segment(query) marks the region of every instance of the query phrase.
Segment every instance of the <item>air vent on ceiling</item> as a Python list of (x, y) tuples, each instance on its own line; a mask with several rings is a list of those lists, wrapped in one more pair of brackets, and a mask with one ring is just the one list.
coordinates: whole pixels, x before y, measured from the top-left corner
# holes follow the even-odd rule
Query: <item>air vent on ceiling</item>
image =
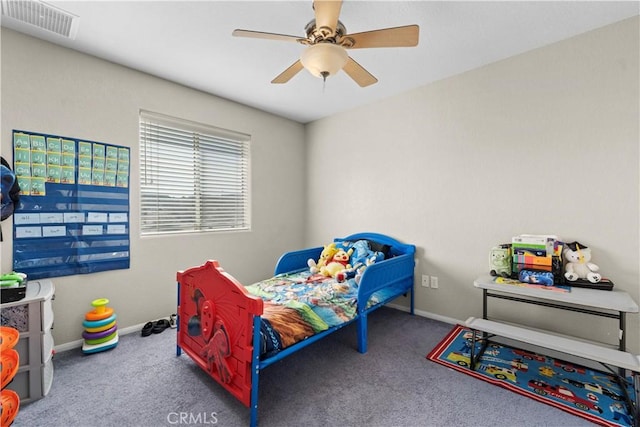
[(36, 0), (2, 0), (2, 19), (9, 18), (34, 27), (54, 33), (67, 38), (75, 39), (79, 22), (79, 17), (61, 9), (43, 2)]

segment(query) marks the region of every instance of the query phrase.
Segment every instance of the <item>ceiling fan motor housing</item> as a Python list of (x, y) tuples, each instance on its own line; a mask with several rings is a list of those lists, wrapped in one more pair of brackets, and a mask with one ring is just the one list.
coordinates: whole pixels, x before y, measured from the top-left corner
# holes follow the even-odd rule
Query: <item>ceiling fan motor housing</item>
[(328, 27), (316, 27), (316, 19), (312, 19), (305, 27), (305, 32), (307, 37), (306, 42), (309, 44), (314, 44), (322, 42), (326, 42), (339, 43), (340, 38), (346, 34), (346, 27), (338, 20), (335, 30)]

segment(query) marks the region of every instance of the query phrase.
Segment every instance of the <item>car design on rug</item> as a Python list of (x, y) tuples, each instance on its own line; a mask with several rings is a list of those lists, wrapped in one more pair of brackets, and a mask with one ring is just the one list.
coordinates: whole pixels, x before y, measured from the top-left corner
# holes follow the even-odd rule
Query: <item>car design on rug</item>
[(601, 408), (591, 401), (587, 400), (575, 395), (571, 390), (563, 386), (557, 385), (551, 385), (539, 380), (529, 380), (528, 385), (534, 392), (543, 396), (549, 395), (556, 398), (570, 403), (574, 405), (579, 409), (586, 411), (592, 410), (601, 413), (603, 412)]
[(540, 366), (538, 369), (538, 370), (540, 374), (541, 375), (551, 378), (555, 375), (557, 375), (557, 374), (551, 367), (544, 365), (546, 366)]
[(513, 353), (523, 358), (528, 360), (532, 360), (543, 363), (546, 362), (546, 357), (544, 356), (533, 353), (523, 350), (517, 349), (513, 349), (512, 352)]
[(605, 387), (601, 386), (600, 384), (585, 382), (578, 381), (570, 378), (563, 378), (562, 382), (569, 384), (575, 387), (583, 389), (603, 395), (604, 395), (614, 400), (620, 401), (624, 399), (623, 397)]
[[(510, 365), (513, 369), (524, 372), (528, 371), (528, 365), (520, 359), (511, 360), (511, 361), (501, 359), (491, 356), (483, 356), (481, 362), (484, 363), (489, 362), (500, 363)], [(500, 379), (508, 379), (516, 383), (515, 376), (515, 372), (509, 369), (503, 368), (493, 365), (487, 365), (492, 367), (488, 373)], [(468, 367), (470, 363), (470, 354), (455, 351), (449, 353), (446, 357), (446, 359), (456, 363), (461, 366)], [(503, 376), (504, 378), (499, 377), (493, 373)], [(482, 366), (478, 368), (482, 370)], [(503, 369), (506, 372), (502, 372)], [(511, 379), (512, 375), (514, 379)]]
[(509, 362), (512, 368), (522, 372), (527, 372), (528, 370), (528, 364), (524, 363), (521, 359), (513, 359), (513, 360)]
[(461, 366), (468, 367), (469, 365), (470, 358), (469, 353), (465, 354), (458, 352), (451, 352), (445, 357), (449, 360), (456, 363)]
[(482, 365), (478, 367), (478, 371), (482, 371), (488, 374), (493, 376), (498, 379), (503, 380), (508, 380), (516, 384), (517, 380), (515, 371), (509, 369), (496, 366), (491, 364), (486, 365)]
[(566, 372), (572, 373), (576, 372), (583, 375), (587, 372), (586, 371), (583, 367), (575, 366), (570, 363), (565, 362), (555, 359), (554, 358), (554, 363), (553, 361), (554, 366), (562, 369)]

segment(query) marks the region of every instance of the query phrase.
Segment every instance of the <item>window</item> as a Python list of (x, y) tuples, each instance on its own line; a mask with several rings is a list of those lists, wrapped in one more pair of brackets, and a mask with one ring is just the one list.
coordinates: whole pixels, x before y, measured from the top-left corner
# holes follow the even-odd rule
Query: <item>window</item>
[(249, 136), (196, 123), (148, 112), (140, 111), (140, 196), (141, 235), (211, 231), (246, 230), (250, 229), (249, 182)]

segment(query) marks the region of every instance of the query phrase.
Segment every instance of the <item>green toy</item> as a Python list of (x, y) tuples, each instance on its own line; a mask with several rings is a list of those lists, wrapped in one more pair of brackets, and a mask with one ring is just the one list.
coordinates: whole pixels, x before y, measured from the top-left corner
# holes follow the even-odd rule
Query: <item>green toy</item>
[(512, 271), (511, 264), (511, 249), (510, 245), (506, 244), (495, 247), (491, 249), (490, 256), (490, 272), (491, 276), (495, 276), (510, 277)]
[(0, 287), (12, 287), (21, 285), (24, 280), (26, 279), (26, 275), (24, 273), (20, 273), (12, 272), (13, 273), (2, 274), (0, 277)]

